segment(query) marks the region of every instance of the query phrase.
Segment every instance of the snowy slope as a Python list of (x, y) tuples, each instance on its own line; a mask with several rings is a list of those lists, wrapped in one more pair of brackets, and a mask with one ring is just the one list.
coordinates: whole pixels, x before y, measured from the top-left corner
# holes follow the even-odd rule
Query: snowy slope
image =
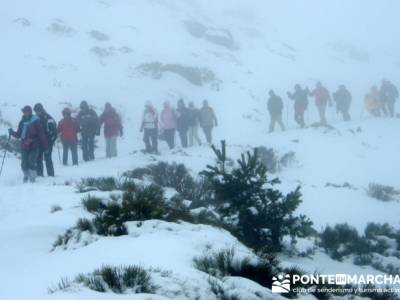
[[(85, 1), (13, 0), (2, 6), (0, 20), (2, 70), (0, 74), (0, 110), (5, 119), (16, 125), (20, 117), (20, 106), (40, 100), (57, 119), (67, 102), (75, 107), (85, 98), (101, 112), (105, 101), (112, 101), (124, 117), (126, 135), (120, 142), (120, 157), (111, 161), (103, 158), (104, 141), (99, 139), (98, 160), (75, 168), (59, 166), (57, 150), (54, 154), (57, 178), (40, 180), (36, 185), (22, 185), (18, 159), (11, 155), (7, 156), (4, 176), (0, 180), (0, 254), (0, 299), (193, 299), (199, 295), (208, 299), (207, 277), (193, 268), (192, 259), (202, 254), (210, 243), (214, 250), (235, 246), (241, 255), (252, 255), (228, 233), (211, 227), (185, 224), (181, 225), (150, 221), (139, 231), (122, 238), (103, 238), (86, 247), (73, 250), (49, 252), (56, 237), (86, 215), (80, 204), (81, 197), (69, 183), (77, 182), (81, 177), (118, 175), (127, 170), (154, 162), (151, 158), (137, 152), (142, 146), (139, 126), (143, 103), (150, 98), (159, 108), (164, 100), (176, 101), (181, 96), (198, 104), (207, 97), (219, 116), (220, 125), (216, 131), (216, 139), (227, 139), (229, 155), (235, 158), (252, 146), (263, 145), (274, 148), (281, 154), (294, 150), (299, 163), (277, 174), (282, 180), (281, 190), (289, 191), (301, 184), (304, 201), (298, 211), (311, 217), (316, 229), (346, 221), (362, 231), (368, 222), (387, 222), (398, 228), (400, 205), (396, 202), (380, 202), (367, 196), (364, 189), (372, 182), (400, 187), (395, 175), (400, 172), (398, 120), (374, 120), (360, 114), (363, 95), (370, 85), (386, 77), (398, 84), (400, 60), (393, 37), (399, 36), (399, 28), (396, 24), (398, 1), (385, 1), (385, 6), (376, 1), (270, 1), (221, 0), (211, 4), (205, 0)], [(330, 110), (327, 117), (336, 130), (311, 129), (299, 130), (289, 119), (289, 131), (266, 135), (268, 117), (265, 108), (267, 91), (272, 87), (283, 95), (297, 82), (311, 86), (320, 78), (331, 90), (341, 83), (347, 83), (354, 95), (353, 116), (355, 121), (344, 124)], [(104, 264), (136, 264), (173, 271), (174, 276), (165, 282), (157, 278), (165, 290), (164, 297), (103, 295), (85, 290), (48, 295), (47, 289), (64, 277), (72, 277), (82, 272), (88, 272)], [(180, 75), (168, 71), (156, 79), (139, 71), (136, 67), (154, 62), (189, 67), (205, 68), (215, 74), (215, 79), (197, 85)], [(161, 145), (162, 160), (184, 162), (195, 172), (199, 172), (215, 158), (208, 146), (186, 150), (187, 155), (168, 151), (166, 145)], [(282, 258), (285, 264), (297, 264), (312, 271), (322, 266), (330, 271), (366, 272), (350, 263), (337, 263), (322, 253), (311, 259)], [(350, 182), (357, 190), (326, 187), (327, 183), (341, 184)], [(187, 24), (207, 30), (198, 36), (188, 29)], [(316, 120), (316, 110), (312, 106), (307, 118), (309, 122)], [(50, 213), (52, 205), (61, 205), (62, 211)], [(181, 293), (181, 298), (173, 297), (174, 291)], [(0, 125), (0, 134), (5, 133), (6, 127)], [(271, 292), (263, 290), (267, 300)], [(291, 117), (293, 110), (290, 105), (288, 113)]]

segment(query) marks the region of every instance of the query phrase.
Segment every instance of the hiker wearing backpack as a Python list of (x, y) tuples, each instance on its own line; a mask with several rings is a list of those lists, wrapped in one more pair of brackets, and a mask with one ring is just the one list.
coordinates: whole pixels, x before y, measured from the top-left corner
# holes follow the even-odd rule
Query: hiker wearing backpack
[(382, 102), (380, 98), (380, 94), (378, 88), (374, 85), (371, 89), (369, 93), (366, 95), (364, 100), (365, 102), (365, 108), (372, 116), (376, 117), (380, 117), (381, 115)]
[(189, 102), (188, 112), (189, 132), (189, 147), (193, 147), (196, 141), (199, 147), (202, 143), (200, 138), (198, 134), (198, 131), (200, 119), (200, 110), (196, 108), (193, 102)]
[(58, 132), (60, 136), (63, 147), (63, 165), (66, 166), (68, 165), (68, 161), (69, 151), (71, 151), (72, 157), (72, 162), (74, 166), (78, 166), (78, 133), (80, 128), (79, 124), (77, 120), (71, 116), (71, 111), (69, 108), (65, 108), (62, 112), (63, 118), (58, 124)]
[(48, 177), (55, 177), (54, 166), (52, 156), (53, 147), (57, 139), (57, 126), (56, 122), (46, 111), (41, 103), (37, 103), (34, 107), (34, 111), (39, 119), (42, 126), (44, 130), (47, 143), (47, 148), (40, 147), (39, 150), (37, 165), (37, 176), (42, 177), (44, 176), (44, 170), (43, 159), (45, 162)]
[(117, 137), (123, 135), (123, 129), (121, 119), (119, 115), (116, 111), (111, 105), (110, 103), (106, 103), (104, 111), (100, 117), (100, 126), (104, 123), (104, 134), (106, 142), (106, 157), (108, 158), (117, 157)]
[(395, 103), (397, 99), (398, 97), (399, 99), (399, 93), (397, 87), (391, 82), (387, 80), (383, 80), (382, 83), (380, 91), (380, 95), (382, 103), (384, 113), (389, 115), (393, 119), (395, 115)]
[(289, 92), (287, 94), (290, 99), (294, 100), (295, 121), (298, 123), (301, 128), (305, 128), (304, 114), (307, 109), (308, 105), (308, 96), (311, 92), (307, 89), (309, 88), (303, 89), (302, 89), (300, 85), (296, 83), (295, 88), (295, 90), (293, 94)]
[(160, 127), (162, 131), (162, 134), (170, 149), (173, 149), (175, 146), (175, 135), (177, 124), (177, 114), (175, 110), (171, 107), (170, 102), (166, 101), (165, 103), (164, 101), (164, 106), (160, 116)]
[(145, 133), (143, 139), (145, 143), (145, 152), (152, 154), (158, 154), (158, 116), (157, 112), (150, 101), (147, 101), (145, 105), (145, 109), (143, 114), (141, 127), (140, 131)]
[(26, 106), (22, 109), (23, 115), (16, 132), (10, 128), (9, 131), (9, 135), (21, 140), (21, 168), (24, 175), (23, 179), (24, 183), (29, 182), (35, 182), (37, 175), (37, 165), (40, 148), (47, 152), (47, 142), (44, 129), (43, 128), (39, 118), (32, 113), (32, 109), (30, 106)]
[(344, 85), (340, 85), (338, 89), (334, 94), (333, 92), (333, 99), (336, 103), (336, 109), (337, 113), (341, 113), (344, 121), (350, 121), (351, 119), (349, 112), (350, 106), (351, 106), (352, 96), (350, 92), (348, 91)]
[(320, 119), (320, 124), (325, 125), (327, 125), (326, 114), (326, 110), (329, 103), (329, 106), (332, 106), (331, 97), (329, 92), (327, 88), (323, 86), (321, 82), (317, 82), (315, 89), (310, 93), (310, 96), (315, 97), (315, 103), (317, 107), (319, 113)]
[(95, 144), (95, 136), (100, 134), (100, 127), (99, 118), (96, 112), (92, 109), (91, 109), (86, 101), (82, 101), (80, 105), (80, 111), (78, 114), (77, 119), (80, 126), (82, 153), (83, 151), (83, 159), (85, 162), (94, 160), (95, 158), (94, 152)]
[(270, 116), (271, 122), (270, 120), (269, 132), (271, 133), (273, 132), (275, 128), (275, 124), (278, 123), (282, 131), (285, 131), (285, 127), (282, 120), (283, 102), (281, 98), (282, 97), (277, 96), (273, 90), (269, 91), (268, 109)]
[(200, 111), (200, 125), (202, 128), (206, 138), (207, 143), (210, 145), (212, 144), (212, 132), (214, 127), (218, 126), (218, 122), (215, 114), (214, 111), (209, 105), (207, 100), (203, 100), (203, 105)]
[(189, 120), (189, 111), (184, 102), (182, 98), (178, 101), (177, 108), (177, 130), (179, 134), (181, 142), (181, 146), (184, 148), (188, 148), (188, 140)]

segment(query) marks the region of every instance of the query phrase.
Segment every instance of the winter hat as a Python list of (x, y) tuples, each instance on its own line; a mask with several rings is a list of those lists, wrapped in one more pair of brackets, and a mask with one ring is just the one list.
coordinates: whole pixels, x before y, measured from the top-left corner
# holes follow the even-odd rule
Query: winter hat
[(32, 114), (32, 110), (31, 106), (28, 105), (22, 108), (22, 112), (24, 113), (28, 112)]
[(106, 110), (111, 109), (112, 109), (112, 106), (108, 101), (105, 105), (105, 109), (108, 109)]
[(71, 114), (71, 110), (67, 107), (63, 109), (62, 114), (65, 116), (70, 116)]
[(152, 106), (152, 102), (148, 100), (148, 101), (145, 102), (145, 106), (147, 107), (151, 107)]
[(37, 105), (36, 103), (33, 109), (34, 111), (39, 113), (44, 112), (44, 109), (42, 104), (41, 103), (37, 103)]

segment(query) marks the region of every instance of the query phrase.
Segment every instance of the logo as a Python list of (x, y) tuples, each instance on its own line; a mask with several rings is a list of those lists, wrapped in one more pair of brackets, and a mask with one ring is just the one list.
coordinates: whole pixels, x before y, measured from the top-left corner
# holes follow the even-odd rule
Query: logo
[(272, 293), (280, 294), (289, 293), (291, 289), (291, 286), (290, 275), (285, 275), (281, 274), (276, 277), (273, 277), (272, 280)]

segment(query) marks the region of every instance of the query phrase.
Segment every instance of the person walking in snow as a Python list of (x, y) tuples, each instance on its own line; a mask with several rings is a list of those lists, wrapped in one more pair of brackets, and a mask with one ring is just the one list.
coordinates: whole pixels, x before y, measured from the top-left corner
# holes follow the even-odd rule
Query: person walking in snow
[(9, 135), (21, 140), (21, 168), (24, 175), (23, 179), (24, 183), (29, 182), (35, 182), (37, 175), (37, 164), (40, 148), (47, 152), (47, 142), (44, 129), (43, 128), (39, 118), (32, 113), (32, 109), (30, 106), (26, 106), (22, 109), (23, 115), (16, 132), (11, 127), (9, 130)]
[(39, 147), (39, 151), (37, 165), (37, 176), (42, 177), (44, 176), (44, 170), (43, 159), (45, 162), (48, 177), (54, 177), (55, 175), (53, 162), (52, 157), (53, 146), (57, 139), (57, 125), (55, 120), (47, 113), (42, 104), (38, 103), (34, 107), (34, 111), (39, 119), (45, 132), (46, 139), (47, 143), (47, 149), (42, 148), (44, 147)]
[(189, 132), (189, 146), (193, 148), (195, 141), (200, 146), (202, 143), (200, 137), (199, 139), (198, 131), (200, 120), (200, 110), (196, 108), (193, 102), (189, 102), (188, 112)]
[(294, 115), (295, 120), (299, 125), (301, 128), (305, 128), (304, 114), (307, 109), (308, 105), (308, 96), (310, 93), (308, 89), (309, 88), (303, 89), (302, 89), (300, 85), (296, 83), (295, 88), (295, 90), (293, 94), (289, 92), (287, 94), (290, 99), (294, 100), (294, 107), (295, 117)]
[(396, 86), (391, 82), (387, 80), (383, 80), (382, 83), (380, 91), (380, 96), (382, 103), (384, 113), (385, 113), (386, 116), (388, 114), (392, 119), (395, 115), (395, 103), (396, 101), (399, 96), (399, 92)]
[(373, 116), (376, 117), (380, 117), (381, 115), (381, 109), (382, 103), (380, 99), (380, 94), (378, 89), (377, 86), (373, 86), (370, 91), (365, 97), (365, 107), (368, 112)]
[(214, 111), (209, 105), (207, 100), (203, 100), (203, 105), (200, 111), (200, 125), (202, 128), (206, 138), (207, 143), (210, 145), (212, 144), (212, 132), (214, 127), (218, 126), (218, 122), (215, 114)]
[(80, 128), (79, 124), (77, 120), (71, 116), (71, 111), (69, 108), (65, 108), (62, 112), (63, 118), (58, 124), (58, 133), (60, 134), (61, 140), (63, 147), (63, 165), (66, 166), (68, 165), (68, 161), (69, 151), (71, 151), (72, 157), (72, 162), (74, 166), (78, 166), (78, 133)]
[(351, 105), (352, 97), (351, 93), (349, 92), (345, 86), (346, 85), (340, 85), (338, 89), (334, 94), (333, 92), (333, 99), (336, 103), (336, 109), (337, 113), (341, 113), (344, 121), (350, 121), (351, 117), (349, 111)]
[(177, 108), (177, 130), (179, 134), (181, 143), (182, 148), (187, 148), (188, 146), (188, 140), (189, 120), (189, 111), (184, 102), (182, 98), (178, 101)]
[(117, 137), (123, 135), (123, 129), (121, 119), (119, 115), (110, 103), (106, 103), (104, 111), (100, 117), (100, 126), (104, 125), (104, 133), (106, 144), (106, 157), (108, 158), (117, 157)]
[(323, 86), (321, 82), (317, 82), (315, 89), (310, 93), (310, 96), (315, 97), (315, 102), (319, 113), (320, 119), (320, 124), (325, 125), (327, 125), (326, 115), (326, 111), (327, 105), (332, 106), (331, 97), (329, 92), (328, 89)]
[(95, 136), (100, 134), (100, 129), (99, 118), (96, 112), (92, 109), (91, 109), (86, 101), (82, 101), (80, 105), (80, 110), (77, 117), (78, 123), (80, 124), (80, 128), (81, 138), (82, 138), (81, 143), (83, 155), (83, 159), (85, 162), (90, 161), (95, 159), (94, 151), (95, 145)]
[(284, 126), (282, 118), (283, 104), (281, 97), (277, 96), (273, 90), (269, 91), (268, 109), (270, 116), (270, 121), (269, 132), (271, 133), (273, 132), (275, 128), (275, 124), (278, 123), (282, 131), (285, 131), (285, 126)]
[(163, 136), (168, 145), (171, 150), (175, 147), (175, 135), (177, 124), (177, 114), (175, 110), (171, 107), (170, 102), (166, 101), (163, 106), (164, 106), (160, 116), (160, 127), (162, 131)]
[(150, 101), (147, 101), (145, 107), (144, 113), (143, 114), (141, 127), (140, 131), (144, 133), (145, 152), (147, 153), (158, 154), (158, 116), (157, 112)]

